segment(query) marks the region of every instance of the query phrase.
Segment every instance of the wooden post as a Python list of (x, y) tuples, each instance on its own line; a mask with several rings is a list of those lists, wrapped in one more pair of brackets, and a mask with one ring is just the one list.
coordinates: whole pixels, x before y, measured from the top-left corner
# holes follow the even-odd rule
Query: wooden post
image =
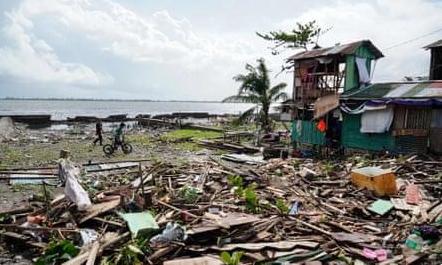
[(144, 183), (142, 171), (141, 163), (139, 163), (139, 168), (138, 175), (140, 179), (141, 190), (143, 199), (143, 205), (142, 209), (145, 210), (146, 208), (147, 203), (144, 190)]

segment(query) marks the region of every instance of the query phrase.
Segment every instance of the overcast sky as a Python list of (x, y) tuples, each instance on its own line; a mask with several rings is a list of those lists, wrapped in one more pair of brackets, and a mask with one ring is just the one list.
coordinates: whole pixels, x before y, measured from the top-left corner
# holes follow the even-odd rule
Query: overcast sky
[[(0, 97), (52, 97), (199, 100), (219, 100), (238, 91), (232, 77), (243, 71), (246, 62), (254, 63), (257, 58), (264, 57), (275, 74), (279, 71), (282, 61), (296, 51), (289, 51), (277, 56), (272, 56), (264, 40), (257, 37), (255, 33), (279, 29), (289, 30), (297, 22), (305, 22), (315, 19), (321, 27), (332, 29), (320, 38), (319, 43), (322, 47), (365, 39), (369, 39), (384, 52), (385, 57), (377, 62), (374, 77), (376, 81), (399, 80), (406, 75), (426, 75), (428, 70), (429, 52), (422, 49), (424, 45), (442, 38), (442, 1), (414, 0), (345, 1), (265, 0), (191, 0), (184, 1), (118, 0), (24, 0), (22, 1), (0, 1)], [(292, 82), (291, 74), (282, 74), (272, 82), (288, 82), (290, 90)], [(386, 48), (426, 34), (426, 36), (390, 49)]]

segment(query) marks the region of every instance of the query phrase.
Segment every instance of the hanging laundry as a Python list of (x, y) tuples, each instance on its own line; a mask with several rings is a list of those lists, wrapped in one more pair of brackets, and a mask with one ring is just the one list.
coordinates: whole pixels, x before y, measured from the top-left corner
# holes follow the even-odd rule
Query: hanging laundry
[(370, 83), (371, 79), (367, 68), (366, 62), (366, 58), (364, 58), (356, 57), (356, 62), (358, 70), (359, 76), (359, 82), (363, 84), (365, 84)]
[(368, 110), (363, 113), (361, 119), (361, 124), (360, 133), (383, 133), (389, 131), (391, 125), (394, 117), (394, 112), (392, 107), (387, 107), (384, 109), (380, 109)]

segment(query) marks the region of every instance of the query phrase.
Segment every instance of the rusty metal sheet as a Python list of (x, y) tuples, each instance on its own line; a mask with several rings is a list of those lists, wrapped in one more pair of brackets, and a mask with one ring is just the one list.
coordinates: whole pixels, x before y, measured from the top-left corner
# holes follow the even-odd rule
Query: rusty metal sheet
[(316, 119), (323, 116), (329, 112), (330, 111), (338, 107), (339, 105), (339, 95), (335, 94), (330, 94), (332, 95), (327, 95), (319, 98), (315, 101), (314, 106), (314, 119)]

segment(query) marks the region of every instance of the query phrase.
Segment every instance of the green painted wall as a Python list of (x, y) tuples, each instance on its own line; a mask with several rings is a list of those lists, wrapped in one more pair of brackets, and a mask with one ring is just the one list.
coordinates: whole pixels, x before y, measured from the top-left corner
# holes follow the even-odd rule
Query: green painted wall
[(360, 132), (361, 122), (361, 114), (355, 115), (343, 113), (342, 138), (342, 143), (345, 148), (363, 149), (368, 150), (375, 151), (379, 151), (384, 149), (391, 150), (395, 150), (395, 144), (394, 137), (389, 133), (375, 133), (369, 134)]
[(346, 73), (345, 78), (344, 91), (346, 91), (353, 88), (358, 87), (358, 85), (359, 81), (357, 69), (355, 61), (355, 56), (349, 54), (346, 58)]
[(359, 86), (359, 80), (358, 76), (359, 76), (357, 68), (355, 61), (355, 56), (370, 59), (370, 60), (367, 60), (367, 68), (370, 73), (371, 69), (371, 60), (375, 58), (375, 57), (369, 49), (365, 46), (360, 46), (356, 51), (354, 55), (347, 55), (346, 60), (346, 74), (344, 86), (344, 91), (346, 91), (350, 89), (355, 88)]
[(315, 121), (307, 121), (301, 120), (301, 129), (299, 132), (297, 129), (298, 120), (294, 120), (292, 124), (292, 142), (297, 142), (307, 144), (325, 145), (325, 133), (322, 133), (317, 130)]

